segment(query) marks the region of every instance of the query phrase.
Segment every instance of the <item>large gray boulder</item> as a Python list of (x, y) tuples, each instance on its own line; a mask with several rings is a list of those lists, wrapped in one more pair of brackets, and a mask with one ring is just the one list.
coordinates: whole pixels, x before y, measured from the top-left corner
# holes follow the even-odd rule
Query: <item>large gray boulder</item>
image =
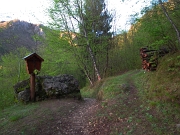
[(17, 97), (19, 101), (27, 102), (30, 101), (30, 90), (31, 89), (27, 88), (23, 91), (19, 92), (17, 96), (19, 97)]
[[(55, 98), (68, 97), (72, 97), (77, 99), (81, 99), (81, 96), (79, 88), (79, 84), (77, 80), (71, 75), (60, 75), (58, 76), (36, 76), (36, 80), (35, 93), (36, 100), (42, 100), (48, 98), (52, 98), (57, 97)], [(18, 100), (27, 102), (30, 101), (30, 88), (29, 79), (18, 83), (14, 86), (14, 89)]]

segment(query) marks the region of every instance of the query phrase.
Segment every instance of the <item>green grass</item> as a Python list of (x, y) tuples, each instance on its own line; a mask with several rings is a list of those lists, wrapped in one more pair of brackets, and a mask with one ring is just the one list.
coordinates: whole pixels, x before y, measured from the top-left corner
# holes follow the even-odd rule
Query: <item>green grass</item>
[(7, 124), (8, 125), (11, 124), (13, 122), (17, 122), (19, 120), (28, 116), (32, 113), (33, 113), (33, 109), (34, 111), (38, 106), (38, 104), (33, 103), (31, 104), (26, 105), (20, 104), (14, 105), (8, 108), (7, 108), (0, 112), (0, 126), (1, 128), (5, 127), (8, 128)]
[(0, 77), (1, 86), (0, 84), (0, 98), (1, 96), (0, 101), (0, 110), (1, 110), (14, 104), (14, 100), (15, 102), (13, 87), (12, 89), (10, 85), (8, 85), (8, 81), (3, 80), (2, 78), (2, 81)]
[(162, 58), (159, 65), (158, 66), (157, 71), (151, 74), (150, 73), (149, 87), (150, 85), (149, 94), (149, 98), (150, 98), (157, 101), (166, 102), (170, 102), (175, 103), (173, 104), (179, 103), (180, 95), (180, 60), (179, 62), (180, 52), (174, 54), (170, 54)]
[[(156, 72), (146, 72), (143, 70), (133, 70), (125, 73), (121, 75), (112, 77), (106, 78), (97, 83), (94, 87), (86, 87), (80, 90), (83, 97), (96, 98), (100, 100), (100, 108), (97, 113), (94, 120), (92, 118), (91, 123), (100, 126), (103, 122), (103, 126), (108, 123), (111, 131), (110, 134), (112, 135), (137, 134), (139, 133), (144, 134), (171, 135), (178, 134), (176, 126), (180, 121), (180, 108), (179, 104), (180, 98), (180, 85), (179, 81), (180, 81), (179, 65), (180, 53), (175, 54), (166, 56), (161, 61)], [(24, 118), (29, 116), (38, 106), (38, 103), (25, 105), (18, 104), (5, 109), (0, 113), (0, 129), (4, 128), (8, 129), (8, 125), (15, 123)], [(25, 126), (22, 130), (22, 134), (26, 130)]]
[[(97, 114), (97, 119), (104, 119), (104, 123), (116, 123), (116, 120), (119, 119), (123, 121), (123, 125), (117, 126), (112, 124), (111, 131), (111, 135), (128, 134), (135, 134), (139, 132), (142, 134), (146, 134), (146, 133), (150, 134), (167, 135), (172, 135), (177, 133), (176, 124), (178, 124), (180, 120), (180, 116), (179, 112), (180, 112), (179, 105), (171, 101), (165, 101), (158, 97), (157, 96), (158, 93), (154, 94), (154, 91), (151, 91), (152, 85), (156, 88), (163, 87), (167, 85), (170, 87), (174, 88), (174, 85), (172, 85), (177, 78), (172, 79), (171, 73), (166, 75), (162, 74), (159, 74), (159, 71), (153, 72), (146, 72), (142, 70), (132, 70), (122, 75), (113, 77), (107, 78), (98, 86), (98, 90), (93, 88), (89, 89), (85, 89), (85, 91), (93, 93), (93, 91), (103, 91), (103, 97), (101, 103), (102, 108)], [(138, 99), (134, 100), (129, 98), (133, 98), (133, 94), (131, 92), (132, 85), (133, 83), (137, 91), (136, 95)], [(170, 96), (166, 93), (164, 88), (161, 96)], [(168, 81), (169, 82), (165, 82), (161, 80), (161, 79)], [(155, 82), (154, 78), (157, 78)], [(157, 80), (159, 84), (156, 83)], [(82, 89), (82, 94), (84, 91)], [(97, 96), (92, 97), (98, 97)]]
[(83, 97), (92, 97), (96, 98), (98, 97), (98, 93), (99, 91), (103, 91), (103, 100), (105, 100), (113, 98), (117, 95), (118, 95), (124, 91), (126, 91), (126, 86), (128, 89), (128, 83), (129, 85), (127, 78), (128, 75), (134, 73), (132, 72), (137, 72), (133, 70), (131, 71), (130, 71), (126, 73), (119, 76), (114, 77), (110, 77), (102, 80), (93, 87), (86, 87), (82, 89), (81, 88), (81, 93)]

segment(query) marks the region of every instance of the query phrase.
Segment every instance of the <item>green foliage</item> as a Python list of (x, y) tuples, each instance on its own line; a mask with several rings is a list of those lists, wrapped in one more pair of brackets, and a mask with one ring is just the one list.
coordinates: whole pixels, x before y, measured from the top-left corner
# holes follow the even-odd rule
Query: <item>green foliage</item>
[(101, 82), (97, 82), (97, 84), (93, 87), (86, 87), (81, 90), (82, 96), (85, 96), (85, 98), (88, 94), (88, 97), (93, 97), (98, 98), (98, 95), (99, 91), (103, 91), (103, 96), (102, 100), (105, 100), (115, 98), (117, 95), (128, 92), (126, 91), (124, 91), (124, 84), (126, 84), (128, 89), (130, 88), (129, 82), (130, 83), (128, 79), (129, 74), (134, 74), (132, 73), (137, 71), (130, 71), (126, 73), (116, 77), (110, 77), (100, 81)]
[(27, 55), (27, 51), (28, 52), (25, 48), (20, 48), (16, 50), (15, 51), (5, 55), (4, 54), (1, 58), (0, 67), (0, 83), (1, 81), (0, 90), (0, 97), (1, 95), (0, 102), (0, 109), (2, 109), (12, 104), (16, 101), (15, 98), (14, 90), (13, 89), (13, 85), (14, 85), (18, 82), (22, 80), (27, 79), (29, 75), (28, 75), (26, 71), (25, 64), (24, 60), (22, 58)]
[[(180, 116), (179, 114), (180, 108), (179, 110), (179, 105), (174, 102), (168, 101), (165, 102), (161, 100), (157, 101), (157, 97), (151, 92), (150, 88), (152, 84), (151, 79), (154, 79), (153, 76), (156, 77), (157, 75), (162, 76), (162, 74), (157, 73), (156, 75), (151, 72), (145, 72), (142, 70), (133, 70), (121, 75), (114, 77), (107, 78), (98, 88), (98, 91), (104, 91), (104, 96), (101, 105), (102, 108), (98, 111), (96, 120), (97, 119), (104, 122), (111, 123), (111, 131), (112, 134), (131, 133), (136, 134), (140, 133), (146, 134), (147, 132), (151, 134), (157, 134), (161, 135), (174, 133), (178, 132), (175, 126), (179, 121)], [(129, 84), (129, 92), (124, 92), (121, 86), (125, 84)], [(97, 91), (96, 86), (89, 91)], [(82, 89), (81, 92), (87, 91), (89, 88), (87, 89)], [(169, 82), (173, 83), (174, 81), (169, 78)], [(120, 121), (121, 126), (119, 126), (117, 121)], [(157, 88), (160, 84), (156, 84), (155, 84)], [(176, 55), (175, 58), (180, 56)], [(114, 126), (113, 123), (117, 123)], [(167, 78), (169, 77), (167, 74)], [(165, 96), (165, 89), (164, 94)]]
[(161, 49), (164, 45), (168, 45), (169, 40), (170, 42), (170, 37), (164, 37), (161, 39), (156, 41), (150, 45), (153, 49), (157, 50)]
[(151, 76), (150, 82), (151, 84), (149, 91), (149, 98), (151, 98), (157, 101), (179, 103), (180, 94), (179, 87), (180, 89), (179, 80), (180, 75), (179, 72), (180, 65), (179, 60), (180, 52), (174, 54), (170, 54), (162, 58), (159, 65), (158, 64), (157, 72), (153, 73)]
[[(164, 48), (168, 48), (171, 51), (176, 51), (178, 47), (177, 44), (177, 40), (176, 33), (167, 19), (164, 15), (164, 14), (159, 5), (154, 5), (152, 9), (150, 10), (135, 24), (137, 28), (137, 32), (133, 33), (136, 35), (133, 35), (136, 42), (137, 39), (140, 38), (144, 37), (144, 40), (139, 40), (139, 41), (142, 45), (151, 47), (154, 49)], [(178, 11), (175, 9), (171, 10), (172, 5), (170, 3), (166, 3), (166, 9), (167, 9), (169, 14), (172, 18), (172, 20), (176, 23), (174, 24), (178, 24), (176, 20), (177, 20), (177, 18), (172, 16), (172, 14), (176, 14)], [(180, 6), (177, 2), (176, 8), (178, 8)]]
[(36, 104), (30, 104), (26, 105), (20, 104), (16, 104), (18, 105), (12, 105), (12, 106), (7, 108), (0, 112), (0, 121), (1, 121), (0, 125), (0, 129), (5, 127), (9, 127), (6, 125), (8, 125), (12, 122), (15, 122), (25, 117), (26, 117), (32, 113), (33, 113), (33, 109), (34, 110), (39, 106)]
[[(89, 38), (89, 42), (96, 61), (99, 72), (102, 78), (103, 77), (107, 75), (107, 70), (109, 62), (109, 53), (111, 46), (110, 40), (112, 35), (111, 28), (112, 16), (108, 11), (106, 7), (105, 2), (104, 0), (86, 0), (84, 6), (84, 15), (83, 13), (84, 18), (82, 18), (84, 21), (84, 25), (79, 25), (80, 33), (80, 34), (85, 36), (86, 34)], [(89, 54), (88, 54), (86, 50), (85, 50), (81, 52), (81, 54), (82, 56), (88, 58), (84, 60), (84, 61), (87, 66), (87, 70), (88, 68), (90, 78), (94, 81), (96, 81), (96, 77), (94, 75), (93, 63), (91, 62), (91, 58)], [(87, 30), (85, 33), (83, 28), (84, 28)], [(80, 44), (82, 44), (81, 41)]]
[[(176, 33), (162, 11), (160, 6), (158, 5), (152, 5), (151, 7), (147, 8), (146, 8), (142, 11), (143, 16), (140, 18), (136, 18), (136, 16), (132, 16), (134, 21), (131, 27), (128, 32), (124, 32), (123, 30), (121, 34), (115, 36), (112, 41), (112, 47), (109, 53), (110, 58), (109, 63), (110, 67), (108, 70), (108, 75), (114, 75), (123, 71), (125, 71), (133, 69), (137, 69), (141, 68), (141, 59), (139, 53), (139, 49), (142, 47), (146, 47), (147, 45), (150, 49), (154, 49), (157, 50), (162, 49), (167, 50), (171, 52), (175, 52), (179, 49), (178, 48)], [(178, 16), (179, 11), (178, 9), (180, 5), (178, 4), (180, 3), (175, 3), (175, 5), (172, 3), (165, 3), (166, 8), (170, 16), (179, 29), (180, 27), (180, 26), (178, 22), (179, 18)], [(169, 68), (169, 70), (174, 70), (173, 68)]]
[[(122, 73), (122, 72), (141, 68), (141, 61), (139, 51), (140, 47), (148, 46), (153, 49), (167, 48), (168, 50), (177, 51), (177, 41), (175, 33), (158, 5), (153, 6), (153, 8), (144, 9), (145, 13), (142, 18), (139, 19), (135, 18), (135, 24), (133, 24), (128, 32), (123, 32), (119, 35), (117, 35), (111, 39), (111, 32), (110, 32), (112, 17), (107, 11), (103, 1), (94, 1), (93, 5), (92, 1), (87, 0), (83, 3), (76, 3), (81, 1), (74, 1), (74, 6), (69, 0), (65, 1), (58, 1), (54, 0), (55, 3), (53, 8), (49, 10), (50, 16), (54, 20), (51, 24), (51, 29), (47, 27), (42, 27), (45, 34), (45, 40), (36, 35), (32, 36), (35, 41), (40, 41), (44, 43), (43, 45), (39, 47), (37, 52), (46, 60), (43, 62), (40, 74), (43, 75), (48, 75), (71, 74), (80, 82), (80, 87), (87, 85), (87, 76), (94, 82), (97, 80), (91, 57), (88, 51), (87, 42), (89, 43), (91, 48), (100, 73), (104, 78)], [(5, 102), (5, 105), (0, 105), (0, 108), (10, 105), (14, 102), (14, 95), (12, 86), (17, 82), (28, 78), (22, 58), (27, 55), (27, 49), (18, 49), (18, 50), (3, 56), (0, 65), (0, 81), (2, 82), (0, 88), (1, 89), (0, 93), (3, 98), (0, 99), (1, 103)], [(168, 4), (167, 6), (168, 12), (177, 25), (179, 21), (179, 4), (178, 2), (174, 9), (170, 10)], [(179, 66), (179, 62), (174, 63), (170, 57), (168, 60), (169, 64), (167, 68), (167, 72), (176, 75)], [(107, 93), (111, 91), (115, 86), (114, 82), (108, 83), (109, 88), (103, 87), (100, 91), (104, 90), (103, 98), (108, 98)], [(87, 91), (86, 96), (99, 94), (99, 89), (94, 93)], [(159, 95), (164, 96), (163, 93), (164, 88), (159, 85)], [(127, 83), (123, 82), (124, 86), (124, 92), (129, 87)], [(175, 94), (171, 95), (170, 99), (180, 98)], [(112, 97), (117, 94), (114, 90), (108, 97)], [(179, 86), (178, 83), (173, 84), (175, 90)], [(83, 26), (85, 26), (87, 31), (86, 30), (87, 38), (83, 30)], [(151, 96), (158, 95), (158, 94), (154, 92)], [(156, 82), (156, 85), (152, 86), (152, 90), (158, 84)], [(80, 24), (84, 20), (84, 25)], [(123, 85), (118, 87), (123, 89)], [(74, 23), (76, 18), (77, 23)], [(177, 60), (180, 58), (177, 55)], [(164, 81), (167, 81), (165, 76)], [(83, 13), (84, 18), (81, 17)], [(120, 79), (118, 81), (125, 81)], [(177, 28), (180, 28), (179, 24)], [(16, 35), (14, 38), (18, 38)], [(169, 92), (165, 93), (168, 95)], [(83, 7), (78, 7), (80, 5)], [(99, 87), (101, 87), (100, 83)], [(117, 88), (117, 92), (119, 92)]]
[(44, 27), (43, 30), (45, 31), (46, 35), (45, 44), (39, 50), (39, 52), (45, 61), (42, 64), (42, 68), (40, 72), (43, 75), (51, 75), (53, 76), (63, 74), (70, 74), (74, 76), (79, 82), (80, 83), (80, 87), (84, 87), (86, 84), (86, 80), (84, 75), (82, 71), (79, 67), (78, 65), (79, 61), (78, 62), (74, 53), (73, 54), (74, 48), (75, 47), (72, 47), (66, 38), (65, 33), (61, 33), (58, 31), (49, 29), (49, 28)]
[[(98, 74), (102, 74), (99, 76), (103, 76), (106, 72), (107, 67), (108, 63), (109, 40), (111, 37), (111, 31), (110, 33), (111, 25), (112, 18), (106, 10), (104, 1), (85, 1), (83, 4), (83, 0), (79, 0), (75, 1), (71, 1), (71, 5), (69, 1), (54, 1), (54, 7), (49, 10), (50, 16), (54, 21), (50, 25), (59, 29), (66, 37), (69, 42), (71, 49), (71, 53), (73, 54), (78, 66), (84, 73), (91, 82), (96, 82)], [(72, 37), (75, 36), (75, 38)]]
[(17, 114), (12, 116), (8, 119), (13, 122), (13, 121), (17, 121), (22, 118), (24, 117), (20, 114)]
[[(119, 35), (113, 39), (114, 40), (116, 40), (112, 43), (117, 45), (115, 47), (111, 49), (109, 54), (110, 56), (110, 61), (109, 65), (111, 66), (110, 73), (114, 75), (115, 75), (124, 71), (132, 70), (133, 69), (137, 69), (141, 68), (141, 61), (139, 52), (140, 46), (139, 48), (140, 44), (136, 45), (134, 45), (134, 43), (135, 41), (131, 43), (130, 40), (132, 39), (128, 39), (128, 33), (124, 32), (123, 34)], [(115, 38), (118, 38), (117, 41)]]

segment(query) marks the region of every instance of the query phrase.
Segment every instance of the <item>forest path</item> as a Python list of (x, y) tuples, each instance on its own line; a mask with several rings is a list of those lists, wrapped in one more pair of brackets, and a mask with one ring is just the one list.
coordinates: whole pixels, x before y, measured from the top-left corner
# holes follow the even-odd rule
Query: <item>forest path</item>
[[(128, 73), (123, 79), (123, 82), (120, 81), (122, 77), (117, 77), (112, 84), (113, 85), (109, 84), (112, 91), (109, 91), (108, 94), (114, 94), (113, 98), (105, 99), (101, 101), (91, 98), (85, 98), (82, 100), (78, 100), (66, 98), (58, 99), (49, 99), (44, 101), (33, 103), (36, 107), (29, 115), (17, 120), (10, 123), (10, 125), (5, 125), (6, 129), (0, 128), (0, 134), (5, 135), (56, 135), (124, 135), (128, 134), (139, 135), (150, 135), (159, 133), (161, 131), (162, 133), (171, 132), (177, 133), (176, 128), (170, 129), (173, 131), (166, 130), (162, 124), (164, 118), (162, 114), (159, 114), (155, 108), (151, 108), (145, 104), (139, 95), (139, 90), (136, 86), (135, 78), (132, 76), (139, 72), (137, 71)], [(116, 92), (112, 90), (116, 88)], [(157, 129), (153, 129), (155, 125)]]
[(41, 110), (42, 111), (37, 111), (36, 114), (40, 116), (43, 110), (48, 113), (44, 113), (44, 118), (42, 118), (42, 122), (37, 124), (36, 131), (34, 134), (39, 135), (87, 135), (91, 133), (88, 129), (89, 121), (96, 113), (99, 107), (99, 103), (94, 99), (90, 98), (86, 98), (82, 101), (79, 101), (71, 99), (63, 99), (59, 100), (57, 99), (46, 101), (40, 103), (40, 108), (37, 110)]
[[(121, 105), (119, 104), (120, 98), (117, 98), (106, 101), (98, 101), (92, 98), (84, 98), (83, 100), (79, 100), (62, 98), (63, 99), (51, 99), (40, 102), (37, 102), (38, 106), (31, 114), (24, 118), (20, 119), (9, 126), (8, 131), (4, 132), (4, 134), (15, 135), (25, 134), (26, 135), (110, 135), (112, 128), (119, 126), (124, 127), (122, 122), (118, 120), (117, 116), (113, 116), (119, 112), (119, 107), (121, 108)], [(136, 99), (136, 90), (131, 79), (130, 74), (126, 80), (131, 84), (129, 84), (131, 91), (128, 95), (124, 101), (127, 106), (130, 107), (132, 106), (128, 103), (132, 101), (132, 99)], [(113, 110), (113, 106), (119, 106), (117, 109)]]

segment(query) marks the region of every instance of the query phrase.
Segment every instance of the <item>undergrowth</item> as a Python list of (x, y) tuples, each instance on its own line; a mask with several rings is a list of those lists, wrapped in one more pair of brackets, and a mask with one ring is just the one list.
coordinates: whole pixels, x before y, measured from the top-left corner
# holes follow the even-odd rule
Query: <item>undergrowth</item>
[(148, 98), (152, 99), (153, 101), (162, 102), (166, 102), (175, 104), (179, 104), (180, 102), (180, 63), (180, 52), (174, 54), (170, 54), (162, 58), (158, 66), (157, 71), (149, 75), (149, 89)]
[[(126, 73), (119, 76), (111, 77), (104, 79), (103, 79), (99, 82), (96, 83), (94, 87), (83, 87), (85, 88), (81, 89), (81, 93), (83, 97), (87, 98), (88, 97), (95, 98), (103, 100), (105, 100), (113, 98), (117, 95), (119, 95), (119, 94), (124, 91), (119, 90), (122, 89), (124, 89), (125, 92), (126, 88), (128, 88), (128, 82), (127, 77), (128, 75), (134, 73), (132, 72), (137, 72), (133, 70), (131, 71), (130, 71)], [(138, 69), (137, 71), (139, 71)], [(101, 96), (100, 94), (101, 92)], [(100, 96), (102, 97), (99, 97)]]
[[(180, 77), (179, 69), (180, 67), (180, 53), (168, 55), (162, 58), (156, 72), (147, 72), (143, 70), (133, 70), (125, 73), (121, 75), (107, 78), (103, 79), (99, 82), (93, 87), (86, 87), (81, 89), (81, 93), (84, 98), (94, 98), (99, 99), (100, 107), (94, 118), (90, 122), (93, 129), (102, 127), (108, 129), (108, 134), (113, 135), (121, 135), (130, 134), (134, 135), (137, 134), (142, 135), (146, 134), (163, 135), (170, 135), (179, 134), (180, 126), (180, 108), (179, 104), (180, 90), (180, 83), (179, 85)], [(0, 128), (7, 127), (7, 125), (11, 123), (16, 123), (18, 120), (28, 116), (33, 110), (37, 108), (38, 104), (36, 102), (35, 104), (23, 105), (15, 105), (5, 109), (0, 113)]]
[[(38, 104), (32, 103), (33, 104), (23, 105), (25, 104), (20, 104), (14, 105), (8, 108), (7, 108), (0, 112), (0, 129), (1, 129), (5, 130), (3, 131), (8, 130), (8, 126), (10, 124), (12, 124), (12, 122), (15, 122), (26, 117), (27, 117), (32, 114), (34, 110), (38, 107)], [(1, 131), (0, 134), (2, 134)], [(7, 129), (3, 129), (6, 128), (7, 128)]]
[[(92, 95), (97, 98), (101, 100), (101, 104), (102, 108), (97, 115), (97, 119), (103, 123), (115, 123), (111, 126), (111, 134), (115, 135), (124, 134), (146, 134), (171, 135), (178, 134), (178, 127), (180, 119), (180, 110), (178, 98), (179, 96), (180, 85), (177, 84), (180, 77), (178, 72), (179, 70), (179, 66), (178, 61), (180, 57), (179, 54), (175, 54), (162, 58), (157, 71), (153, 72), (147, 72), (143, 70), (133, 70), (119, 76), (107, 78), (100, 83), (95, 87), (82, 90), (82, 94), (90, 92), (89, 97)], [(100, 99), (99, 97), (99, 92), (103, 93)], [(132, 89), (136, 89), (136, 93), (133, 92)], [(118, 122), (116, 121), (119, 121), (124, 124), (122, 125)]]

